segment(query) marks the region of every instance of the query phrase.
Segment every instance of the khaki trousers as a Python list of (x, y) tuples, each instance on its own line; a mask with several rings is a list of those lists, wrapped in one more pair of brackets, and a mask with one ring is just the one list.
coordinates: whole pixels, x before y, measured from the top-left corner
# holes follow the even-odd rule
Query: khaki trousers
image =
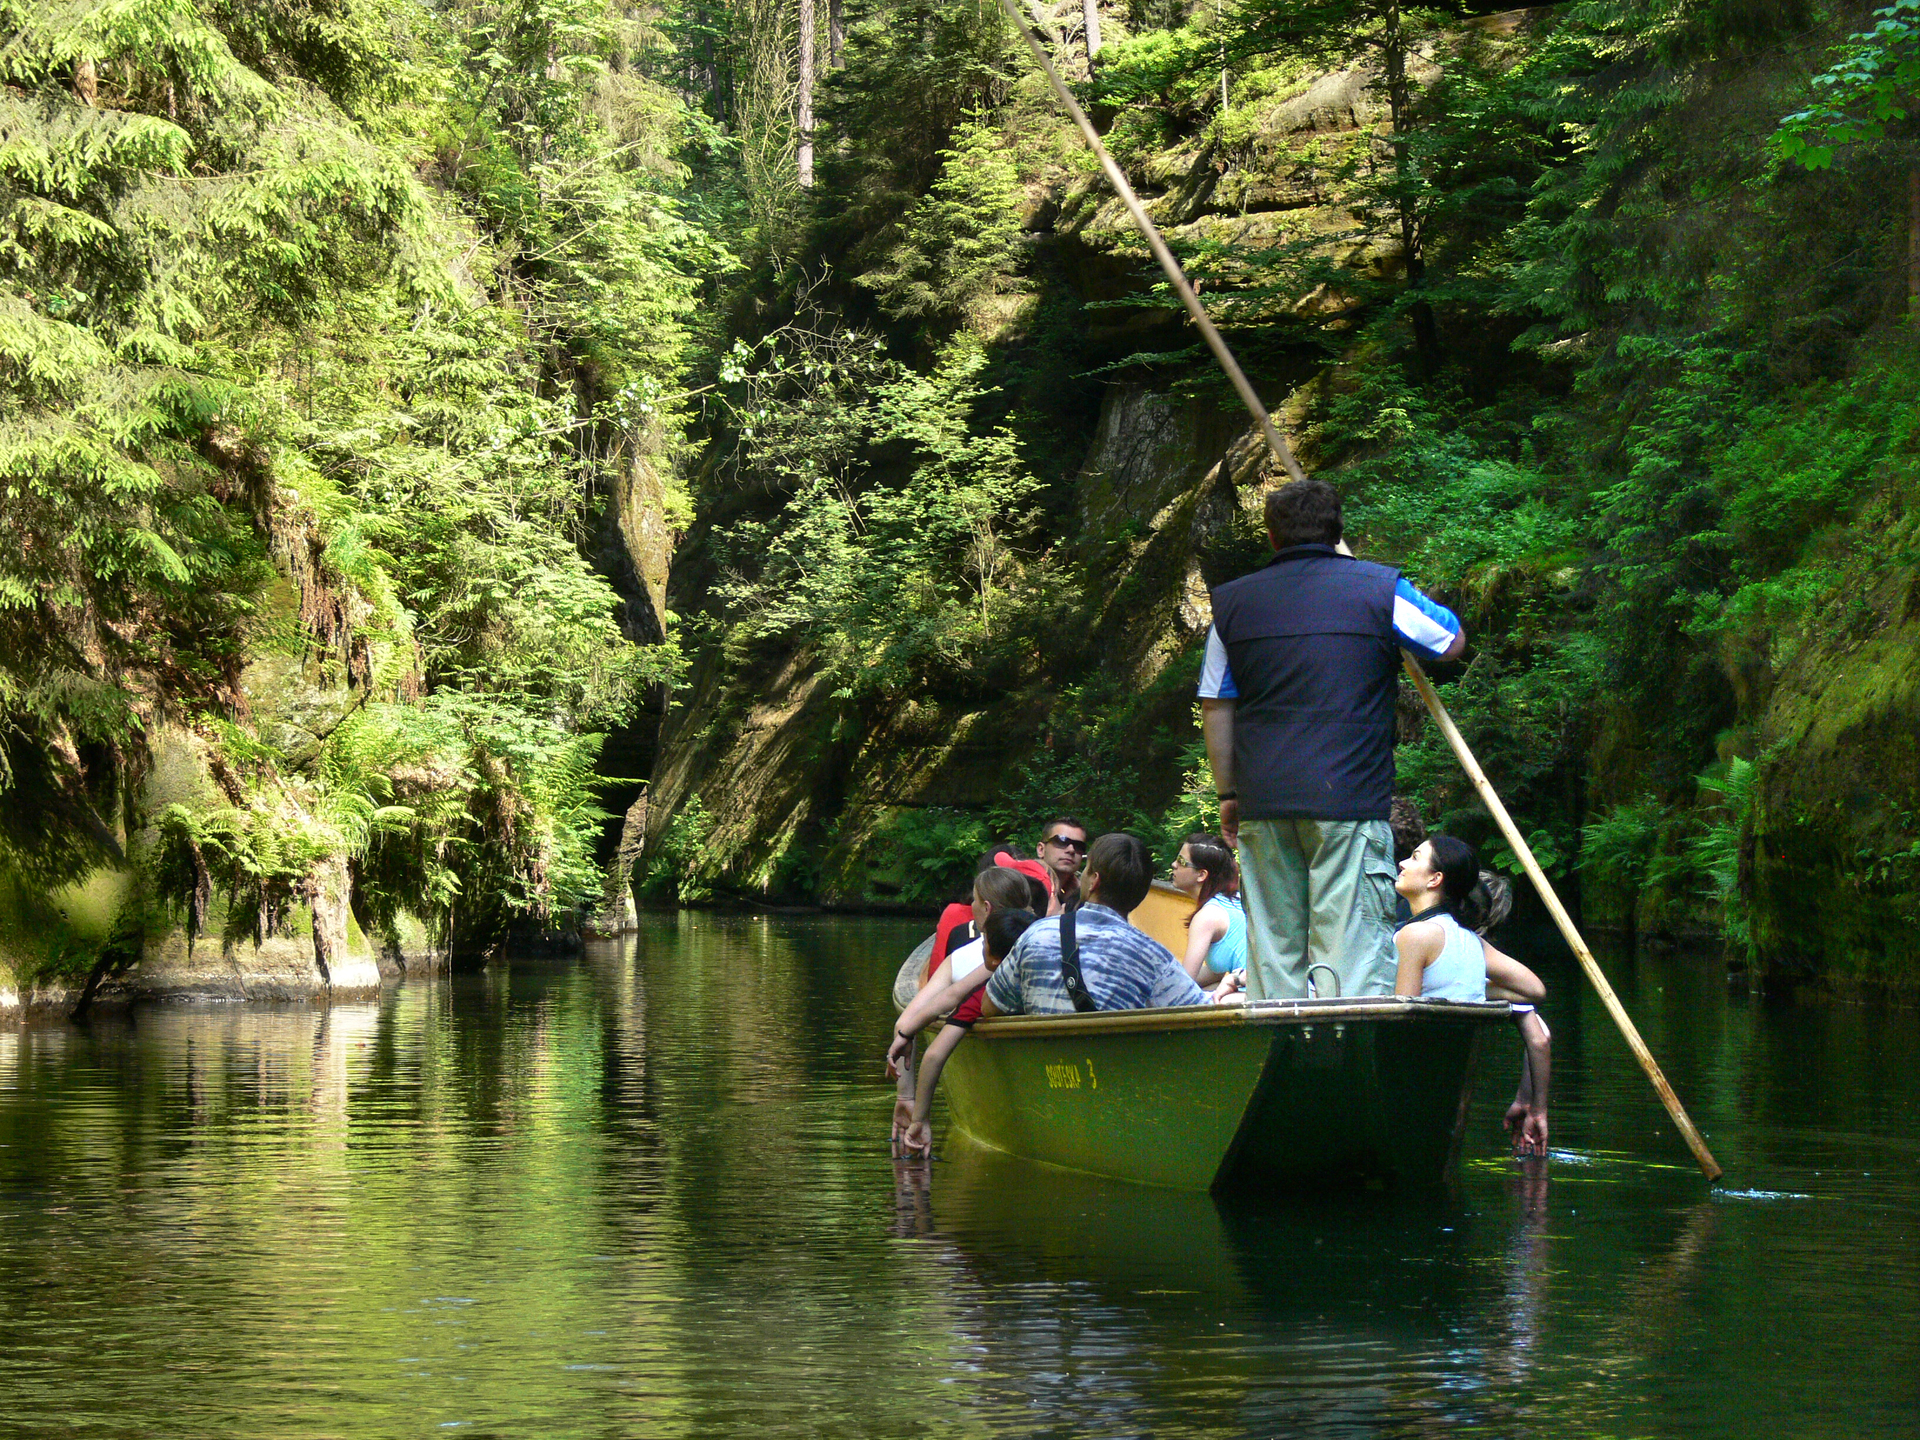
[[(1310, 964), (1326, 963), (1339, 975), (1341, 996), (1392, 995), (1397, 973), (1397, 954), (1393, 938), (1395, 903), (1392, 837), (1389, 822), (1289, 819), (1242, 822), (1239, 832), (1239, 855), (1249, 940), (1247, 992), (1250, 999), (1304, 998)], [(1325, 997), (1332, 990), (1324, 973), (1315, 976), (1318, 992)]]

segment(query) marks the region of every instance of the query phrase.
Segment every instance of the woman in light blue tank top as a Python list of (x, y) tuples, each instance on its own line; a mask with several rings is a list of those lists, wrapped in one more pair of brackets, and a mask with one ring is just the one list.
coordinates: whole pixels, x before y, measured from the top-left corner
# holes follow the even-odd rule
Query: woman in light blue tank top
[(1396, 994), (1454, 1001), (1507, 1000), (1524, 1047), (1519, 1086), (1503, 1120), (1518, 1156), (1547, 1154), (1547, 1094), (1551, 1068), (1551, 1034), (1536, 1007), (1545, 997), (1545, 987), (1532, 971), (1475, 934), (1491, 919), (1489, 890), (1498, 877), (1480, 877), (1473, 849), (1452, 836), (1430, 836), (1401, 865), (1395, 888), (1413, 912), (1395, 932), (1399, 961)]
[(1395, 933), (1399, 962), (1395, 994), (1472, 1002), (1485, 1001), (1487, 987), (1487, 957), (1482, 939), (1467, 926), (1479, 917), (1461, 914), (1469, 906), (1479, 878), (1478, 862), (1471, 848), (1453, 836), (1437, 835), (1423, 841), (1401, 865), (1395, 888), (1409, 903), (1412, 915)]
[(1248, 959), (1246, 917), (1239, 893), (1238, 872), (1233, 853), (1218, 836), (1195, 833), (1183, 843), (1171, 874), (1175, 887), (1199, 901), (1188, 923), (1189, 942), (1183, 964), (1190, 975), (1203, 987), (1214, 987), (1236, 973), (1243, 977)]

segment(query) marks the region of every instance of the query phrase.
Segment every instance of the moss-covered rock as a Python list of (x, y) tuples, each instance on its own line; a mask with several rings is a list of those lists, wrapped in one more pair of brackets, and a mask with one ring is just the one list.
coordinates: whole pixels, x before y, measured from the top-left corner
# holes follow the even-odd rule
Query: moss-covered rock
[[(188, 935), (181, 906), (155, 890), (153, 860), (160, 835), (151, 820), (168, 806), (220, 807), (230, 803), (213, 774), (213, 752), (202, 736), (175, 726), (163, 726), (150, 739), (151, 763), (132, 812), (147, 821), (127, 837), (124, 862), (101, 865), (70, 884), (50, 885), (18, 870), (0, 869), (0, 1010), (23, 1006), (59, 1009), (71, 1006), (91, 983), (95, 1001), (363, 998), (378, 992), (382, 978), (374, 947), (351, 914), (346, 856), (340, 852), (317, 863), (308, 894), (265, 933), (256, 934), (257, 917), (230, 913), (226, 897), (211, 892), (198, 937)], [(288, 683), (282, 704), (310, 705), (315, 697), (305, 688)]]
[(1761, 748), (1747, 880), (1755, 953), (1767, 971), (1780, 976), (1820, 975), (1920, 989), (1920, 570), (1909, 563), (1876, 559), (1877, 577), (1841, 587), (1829, 598), (1774, 688), (1759, 735)]

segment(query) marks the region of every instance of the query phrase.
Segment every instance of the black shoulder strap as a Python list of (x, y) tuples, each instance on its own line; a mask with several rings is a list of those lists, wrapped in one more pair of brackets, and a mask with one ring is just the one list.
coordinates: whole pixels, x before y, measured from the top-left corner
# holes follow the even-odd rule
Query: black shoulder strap
[(1076, 1011), (1084, 1013), (1097, 1010), (1098, 1006), (1085, 985), (1079, 963), (1076, 927), (1077, 901), (1062, 912), (1060, 929), (1061, 945), (1060, 963), (1064, 985)]

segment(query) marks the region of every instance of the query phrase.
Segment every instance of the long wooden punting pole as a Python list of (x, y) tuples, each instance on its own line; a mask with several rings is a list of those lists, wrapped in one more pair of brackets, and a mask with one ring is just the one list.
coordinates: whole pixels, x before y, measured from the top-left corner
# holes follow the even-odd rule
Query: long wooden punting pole
[[(1416, 689), (1515, 854), (1709, 1181), (1719, 1179), (1723, 1173), (1590, 951), (1436, 691), (1415, 659), (1403, 651), (1403, 664)], [(1206, 343), (1260, 427), (1272, 453), (1292, 479), (1303, 480), (1306, 475), (1202, 305), (1178, 263), (1090, 121), (1056, 71), (1047, 52), (1012, 0), (999, 0), (1002, 8), (1033, 54), (1060, 102), (1071, 116)]]

